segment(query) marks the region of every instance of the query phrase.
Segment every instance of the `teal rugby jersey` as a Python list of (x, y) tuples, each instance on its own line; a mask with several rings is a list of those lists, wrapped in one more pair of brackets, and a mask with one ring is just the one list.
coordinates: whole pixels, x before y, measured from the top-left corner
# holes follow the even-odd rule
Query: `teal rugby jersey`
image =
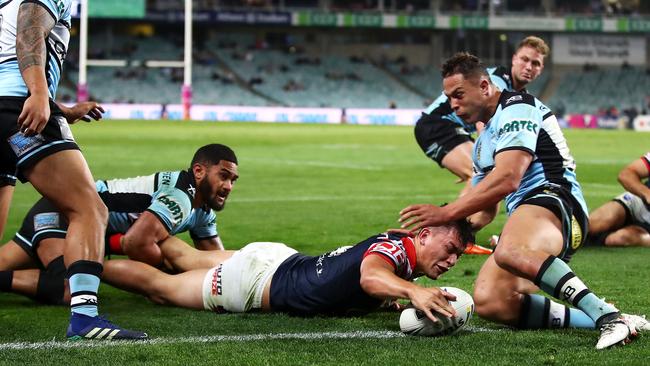
[(494, 167), (496, 155), (501, 152), (514, 149), (526, 151), (533, 156), (533, 160), (522, 178), (520, 186), (517, 190), (506, 197), (506, 207), (509, 215), (519, 205), (522, 199), (532, 190), (546, 184), (554, 184), (566, 187), (581, 206), (584, 213), (588, 212), (587, 207), (575, 174), (575, 161), (571, 155), (566, 141), (554, 115), (542, 102), (529, 94), (504, 91), (501, 95), (496, 111), (476, 141), (473, 153), (473, 161), (475, 174), (472, 180), (473, 185), (478, 184)]
[[(16, 34), (18, 10), (20, 6), (26, 0), (0, 0), (0, 96), (11, 96), (24, 97), (28, 96), (28, 90), (21, 75), (16, 55)], [(71, 12), (71, 0), (28, 0), (28, 2), (39, 4), (47, 10), (56, 22), (55, 26), (46, 39), (47, 48), (45, 69), (50, 99), (54, 99), (60, 78), (64, 60), (67, 53), (70, 36)]]

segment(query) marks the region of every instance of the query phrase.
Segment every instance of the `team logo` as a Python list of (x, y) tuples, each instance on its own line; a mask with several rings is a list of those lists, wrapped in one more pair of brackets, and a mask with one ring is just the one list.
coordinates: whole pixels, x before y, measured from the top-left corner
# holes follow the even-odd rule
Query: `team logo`
[(20, 132), (18, 132), (7, 139), (10, 145), (16, 156), (20, 157), (24, 154), (44, 144), (45, 140), (41, 135), (38, 135), (29, 137), (25, 136)]
[(516, 101), (520, 101), (524, 98), (520, 95), (514, 95), (507, 99), (505, 104), (507, 105)]
[(34, 230), (37, 231), (54, 228), (59, 228), (60, 224), (59, 213), (55, 212), (49, 212), (45, 213), (41, 213), (34, 216)]

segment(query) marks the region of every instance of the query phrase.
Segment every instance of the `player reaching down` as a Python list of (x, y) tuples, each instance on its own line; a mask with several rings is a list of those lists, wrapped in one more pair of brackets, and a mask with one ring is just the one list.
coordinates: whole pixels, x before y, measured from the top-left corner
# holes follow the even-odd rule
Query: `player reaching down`
[[(94, 335), (96, 339), (142, 339), (147, 337), (146, 333), (131, 331), (116, 326), (98, 315), (97, 293), (102, 272), (103, 239), (107, 218), (107, 211), (95, 189), (90, 171), (73, 138), (67, 120), (74, 120), (89, 113), (96, 118), (102, 112), (95, 103), (81, 104), (72, 109), (61, 108), (53, 102), (67, 49), (70, 35), (70, 0), (44, 0), (8, 1), (0, 1), (0, 124), (1, 128), (0, 171), (4, 186), (0, 191), (4, 207), (12, 192), (11, 181), (15, 175), (23, 181), (28, 181), (57, 207), (70, 222), (64, 253), (71, 292), (71, 316), (67, 334), (70, 339), (79, 339)], [(0, 215), (5, 215), (7, 209), (1, 208)], [(6, 217), (0, 217), (3, 227)]]
[[(592, 292), (567, 264), (572, 255), (581, 245), (587, 229), (586, 205), (575, 175), (575, 165), (556, 119), (548, 108), (530, 94), (501, 91), (493, 85), (482, 64), (474, 55), (460, 53), (446, 61), (442, 68), (443, 88), (455, 112), (469, 123), (486, 122), (486, 126), (476, 141), (473, 157), (475, 172), (472, 189), (448, 206), (415, 205), (405, 208), (400, 219), (405, 227), (413, 225), (415, 229), (448, 221), (493, 208), (504, 197), (509, 216), (494, 253), (484, 264), (476, 280), (474, 295), (476, 311), (481, 317), (505, 324), (527, 328), (575, 326), (600, 329), (601, 333), (596, 348), (601, 349), (626, 341), (648, 325), (642, 317), (623, 316), (614, 305), (607, 303)], [(539, 289), (554, 297), (568, 302), (579, 309), (572, 309), (534, 293)]]
[(380, 234), (369, 238), (353, 246), (342, 247), (334, 251), (317, 256), (303, 255), (281, 243), (252, 243), (237, 251), (199, 252), (190, 247), (166, 242), (160, 245), (166, 256), (178, 267), (213, 267), (193, 270), (176, 275), (169, 275), (143, 263), (126, 260), (111, 260), (106, 263), (105, 280), (118, 287), (146, 295), (155, 302), (189, 308), (216, 311), (243, 312), (255, 310), (288, 312), (299, 315), (327, 314), (340, 315), (365, 313), (378, 308), (386, 299), (407, 299), (433, 319), (432, 309), (446, 316), (452, 315), (453, 309), (446, 299), (454, 299), (452, 295), (435, 287), (427, 288), (414, 284), (411, 280), (422, 275), (436, 279), (454, 266), (468, 242), (473, 239), (469, 225), (463, 219), (449, 224), (421, 229), (414, 238), (396, 234)]

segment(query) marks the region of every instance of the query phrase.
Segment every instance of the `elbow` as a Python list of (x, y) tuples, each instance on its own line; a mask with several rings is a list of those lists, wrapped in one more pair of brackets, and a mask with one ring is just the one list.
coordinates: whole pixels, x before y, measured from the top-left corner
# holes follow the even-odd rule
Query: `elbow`
[(362, 275), (360, 279), (360, 285), (364, 292), (371, 296), (376, 297), (380, 297), (378, 293), (379, 285), (378, 287), (378, 282), (374, 276)]

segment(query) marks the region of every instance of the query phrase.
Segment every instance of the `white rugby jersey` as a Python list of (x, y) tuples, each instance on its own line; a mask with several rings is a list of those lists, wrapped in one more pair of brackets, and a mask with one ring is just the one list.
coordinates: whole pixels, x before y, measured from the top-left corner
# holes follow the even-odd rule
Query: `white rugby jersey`
[(0, 0), (0, 96), (9, 96), (26, 97), (29, 93), (20, 72), (16, 54), (16, 35), (18, 11), (21, 4), (27, 2), (39, 4), (48, 11), (56, 22), (55, 26), (46, 39), (47, 46), (45, 68), (50, 99), (54, 99), (59, 81), (65, 57), (67, 53), (70, 36), (71, 12), (71, 0)]

